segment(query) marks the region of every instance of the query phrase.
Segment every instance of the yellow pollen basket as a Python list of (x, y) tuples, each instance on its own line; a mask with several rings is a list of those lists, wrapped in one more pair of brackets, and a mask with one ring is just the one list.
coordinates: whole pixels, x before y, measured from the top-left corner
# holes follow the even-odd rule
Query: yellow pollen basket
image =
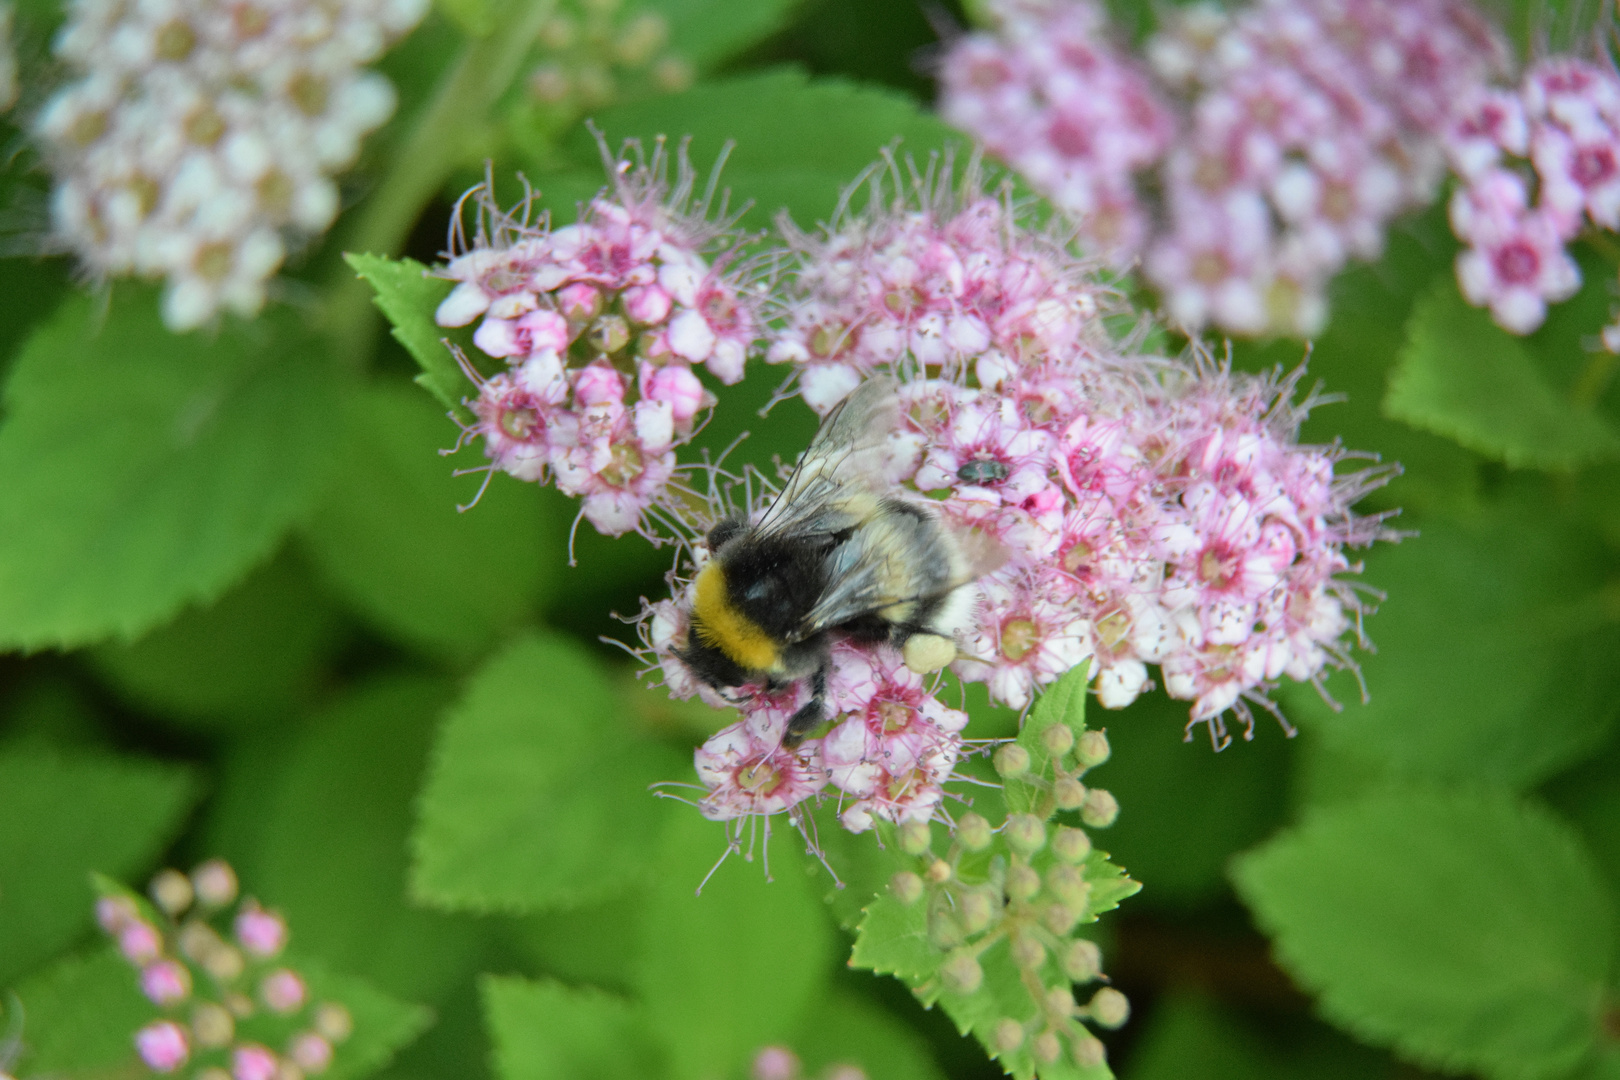
[(711, 562), (699, 572), (696, 582), (696, 595), (694, 605), (698, 635), (705, 643), (719, 649), (739, 665), (751, 671), (773, 671), (779, 662), (777, 648), (761, 628), (730, 603), (724, 573), (717, 563)]

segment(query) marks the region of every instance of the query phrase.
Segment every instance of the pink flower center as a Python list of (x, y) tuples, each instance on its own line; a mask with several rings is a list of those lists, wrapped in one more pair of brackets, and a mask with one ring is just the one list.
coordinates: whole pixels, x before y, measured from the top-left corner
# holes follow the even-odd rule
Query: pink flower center
[(1511, 285), (1522, 285), (1532, 283), (1539, 274), (1541, 259), (1539, 254), (1531, 244), (1523, 240), (1514, 240), (1494, 251), (1493, 262), (1497, 277), (1504, 283)]
[(1039, 628), (1033, 621), (1026, 619), (1012, 619), (1004, 623), (1000, 635), (1000, 651), (1005, 658), (1014, 662), (1019, 662), (1035, 649), (1039, 642)]
[(1221, 545), (1210, 545), (1201, 555), (1198, 568), (1199, 577), (1205, 583), (1216, 589), (1226, 589), (1232, 585), (1237, 575), (1237, 560), (1234, 554)]
[(1074, 157), (1083, 157), (1091, 154), (1092, 140), (1089, 133), (1067, 118), (1059, 118), (1050, 126), (1048, 134), (1052, 146), (1065, 156)]
[(1225, 280), (1230, 275), (1230, 264), (1221, 252), (1210, 251), (1201, 253), (1192, 260), (1191, 275), (1195, 281), (1207, 286), (1213, 286)]
[(1129, 616), (1123, 611), (1116, 611), (1096, 621), (1095, 627), (1099, 641), (1106, 648), (1112, 650), (1126, 638), (1130, 628)]
[(1094, 550), (1089, 543), (1083, 540), (1078, 540), (1062, 554), (1062, 565), (1069, 573), (1078, 573), (1088, 566)]
[(610, 463), (600, 471), (599, 475), (604, 482), (615, 487), (626, 487), (645, 471), (645, 463), (642, 454), (634, 445), (623, 443), (613, 444)]
[(914, 713), (912, 707), (904, 702), (890, 700), (876, 704), (874, 711), (883, 733), (892, 734), (906, 729), (911, 723)]
[(1593, 187), (1612, 179), (1620, 169), (1617, 164), (1613, 148), (1608, 146), (1584, 147), (1577, 151), (1571, 163), (1570, 174), (1577, 183), (1584, 187)]
[(522, 407), (504, 409), (499, 413), (497, 423), (503, 433), (514, 440), (523, 441), (529, 440), (540, 426), (539, 416), (533, 409)]
[(740, 788), (748, 793), (767, 798), (774, 793), (788, 781), (768, 759), (740, 769), (737, 774), (737, 781)]

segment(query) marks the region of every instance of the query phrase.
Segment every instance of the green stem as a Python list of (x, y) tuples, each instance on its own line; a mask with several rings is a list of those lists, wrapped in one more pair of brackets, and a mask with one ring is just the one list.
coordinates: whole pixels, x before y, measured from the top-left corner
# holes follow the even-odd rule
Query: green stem
[[(508, 6), (495, 33), (469, 40), (441, 78), (437, 88), (396, 153), (393, 167), (382, 185), (365, 201), (345, 238), (344, 251), (392, 256), (398, 253), (423, 210), (463, 162), (487, 128), (489, 112), (512, 83), (533, 42), (555, 6), (555, 0), (521, 0)], [(339, 356), (358, 369), (368, 363), (379, 323), (368, 286), (343, 265), (338, 268), (330, 289), (324, 327)]]

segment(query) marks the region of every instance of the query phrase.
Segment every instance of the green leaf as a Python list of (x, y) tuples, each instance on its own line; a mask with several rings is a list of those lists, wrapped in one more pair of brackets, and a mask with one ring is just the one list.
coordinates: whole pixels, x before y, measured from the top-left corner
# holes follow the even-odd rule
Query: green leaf
[(1620, 632), (1607, 615), (1601, 592), (1611, 558), (1600, 541), (1553, 504), (1515, 497), (1464, 523), (1425, 517), (1419, 536), (1370, 550), (1363, 580), (1388, 594), (1366, 626), (1378, 650), (1357, 655), (1371, 702), (1359, 705), (1359, 684), (1347, 673), (1329, 680), (1328, 687), (1347, 708), (1335, 716), (1309, 686), (1296, 687), (1286, 698), (1287, 712), (1315, 725), (1328, 741), (1415, 775), (1528, 787), (1591, 752), (1605, 737), (1620, 706), (1620, 671), (1611, 661), (1620, 647)]
[(229, 853), (241, 877), (259, 898), (283, 911), (296, 934), (296, 945), (336, 968), (361, 975), (404, 997), (436, 1001), (477, 966), (486, 932), (471, 920), (421, 910), (406, 904), (407, 846), (414, 804), (439, 716), (452, 694), (444, 680), (401, 674), (364, 680), (309, 720), (279, 752), (269, 756), (247, 748), (254, 760), (270, 759), (257, 775), (232, 774), (233, 787), (251, 785), (249, 815), (232, 815), (210, 838), (218, 850)]
[[(414, 380), (434, 395), (448, 409), (461, 416), (467, 415), (460, 399), (475, 389), (459, 366), (447, 342), (470, 348), (470, 334), (467, 329), (438, 327), (433, 312), (454, 286), (449, 280), (430, 276), (428, 268), (412, 259), (391, 260), (377, 255), (347, 253), (344, 257), (348, 264), (376, 290), (375, 303), (392, 325), (392, 334), (423, 370)], [(482, 6), (482, 0), (451, 0), (456, 3)]]
[[(464, 34), (475, 37), (485, 36), (495, 29), (495, 15), (488, 0), (436, 0), (435, 7)], [(355, 256), (346, 256), (353, 265)]]
[(124, 877), (144, 872), (175, 835), (198, 793), (190, 770), (129, 758), (57, 754), (41, 749), (18, 748), (0, 753), (0, 987), (62, 949), (88, 928), (94, 897), (87, 878), (91, 870)]
[(656, 846), (657, 801), (648, 790), (649, 783), (679, 775), (691, 768), (657, 746), (634, 737), (625, 727), (614, 694), (596, 665), (579, 647), (558, 638), (530, 636), (513, 643), (478, 671), (441, 730), (419, 806), (420, 819), (413, 837), (412, 892), (424, 903), (452, 910), (531, 912), (607, 899), (646, 879)]
[(487, 1023), (493, 1039), (496, 1075), (501, 1080), (607, 1080), (658, 1075), (658, 1052), (642, 1024), (637, 1007), (622, 998), (591, 987), (571, 988), (553, 980), (532, 981), (514, 977), (485, 976), (480, 983)]
[(126, 1066), (132, 1077), (146, 1072), (137, 1058), (133, 1042), (134, 1031), (155, 1017), (156, 1009), (139, 991), (137, 974), (116, 950), (108, 948), (86, 955), (66, 958), (39, 972), (14, 988), (24, 1010), (24, 1053), (19, 1074), (35, 1076), (62, 1074), (81, 1076)]
[[(647, 99), (602, 110), (595, 119), (613, 147), (625, 138), (640, 137), (648, 147), (660, 133), (676, 141), (690, 134), (692, 160), (702, 173), (709, 169), (728, 140), (736, 142), (721, 178), (734, 206), (753, 200), (742, 222), (749, 228), (767, 227), (777, 210), (785, 207), (802, 226), (832, 217), (842, 191), (896, 139), (903, 139), (899, 151), (922, 160), (952, 139), (950, 130), (904, 95), (832, 79), (813, 80), (797, 69), (785, 68), (705, 83), (684, 93)], [(566, 140), (562, 149), (576, 164), (575, 181), (548, 188), (548, 206), (572, 210), (572, 199), (588, 195), (602, 185), (599, 152), (588, 133), (581, 128)]]
[(1239, 891), (1273, 939), (1279, 959), (1302, 984), (1316, 993), (1325, 1016), (1368, 1042), (1390, 1046), (1419, 1063), (1449, 1071), (1477, 1071), (1494, 1080), (1529, 1080), (1566, 1074), (1590, 1052), (1599, 1035), (1601, 1006), (1614, 943), (1614, 910), (1589, 854), (1569, 828), (1541, 809), (1503, 794), (1391, 789), (1360, 802), (1316, 811), (1300, 825), (1239, 860), (1233, 872)]
[(272, 552), (283, 533), (317, 496), (334, 460), (341, 386), (330, 363), (290, 313), (274, 309), (252, 324), (230, 321), (216, 334), (171, 335), (160, 324), (152, 291), (120, 288), (105, 315), (87, 297), (70, 300), (29, 339), (4, 394), (7, 416), (0, 435), (0, 646), (31, 648), (78, 645), (110, 637), (133, 638), (172, 617), (187, 603), (211, 600)]
[(695, 892), (727, 845), (725, 829), (680, 803), (665, 804), (664, 845), (640, 925), (640, 959), (634, 978), (647, 1029), (663, 1041), (675, 1080), (740, 1074), (750, 1054), (764, 1045), (789, 1038), (808, 1005), (823, 993), (835, 956), (833, 931), (819, 895), (824, 870), (802, 855), (803, 842), (779, 817), (769, 843), (760, 835), (749, 848), (753, 861), (733, 855)]
[(802, 1058), (806, 1075), (828, 1075), (838, 1065), (858, 1066), (866, 1076), (886, 1080), (943, 1080), (943, 1075), (925, 1038), (873, 999), (835, 988), (810, 1007), (801, 1020), (797, 1035), (786, 1043)]
[(257, 571), (210, 607), (189, 609), (171, 623), (130, 644), (105, 644), (88, 654), (93, 665), (124, 699), (184, 726), (207, 730), (261, 723), (294, 713), (309, 699), (342, 632), (342, 620), (298, 559), (286, 554)]
[(1391, 1064), (1377, 1053), (1351, 1043), (1314, 1024), (1301, 1031), (1297, 1022), (1279, 1031), (1278, 1018), (1267, 1013), (1263, 1027), (1236, 1010), (1221, 1008), (1205, 996), (1178, 990), (1158, 1000), (1140, 1031), (1140, 1041), (1132, 1050), (1124, 1080), (1181, 1080), (1190, 1076), (1203, 1080), (1360, 1080), (1391, 1073)]
[(943, 962), (944, 954), (929, 940), (926, 902), (903, 904), (886, 890), (868, 904), (858, 928), (850, 966), (892, 975), (911, 981), (918, 981), (934, 976)]
[(1391, 376), (1383, 410), (1391, 417), (1447, 437), (1468, 448), (1513, 466), (1565, 470), (1620, 451), (1620, 435), (1593, 411), (1578, 409), (1549, 383), (1526, 344), (1494, 324), (1488, 312), (1468, 306), (1450, 275), (1439, 279), (1413, 310), (1407, 326), (1408, 341)]
[(296, 967), (307, 979), (311, 1001), (337, 1001), (348, 1007), (355, 1028), (351, 1037), (336, 1047), (331, 1065), (322, 1076), (331, 1080), (357, 1080), (385, 1066), (398, 1051), (420, 1036), (433, 1021), (432, 1011), (422, 1006), (401, 1001), (377, 989), (364, 979), (329, 973), (319, 964), (297, 958)]
[(750, 46), (768, 37), (782, 27), (801, 0), (649, 0), (645, 7), (664, 16), (670, 24), (668, 50), (701, 71), (713, 70)]
[(524, 619), (538, 605), (551, 578), (561, 566), (564, 522), (547, 519), (538, 490), (501, 475), (494, 478), (475, 507), (460, 513), (456, 506), (472, 501), (485, 477), (455, 478), (455, 463), (438, 452), (455, 441), (456, 430), (426, 398), (404, 386), (376, 383), (354, 398), (345, 470), (303, 529), (307, 551), (320, 571), (352, 606), (383, 632), (407, 644), (457, 662), (475, 657), (497, 634)]
[[(1069, 725), (1076, 738), (1085, 731), (1085, 715), (1089, 678), (1089, 661), (1072, 669), (1043, 692), (1018, 736), (1017, 743), (1027, 751), (1031, 762), (1027, 775), (1039, 776), (1047, 771), (1051, 755), (1042, 741), (1046, 730), (1058, 724)], [(1008, 811), (1014, 813), (1035, 813), (1043, 791), (1028, 781), (1013, 780), (1005, 783), (1005, 795)]]

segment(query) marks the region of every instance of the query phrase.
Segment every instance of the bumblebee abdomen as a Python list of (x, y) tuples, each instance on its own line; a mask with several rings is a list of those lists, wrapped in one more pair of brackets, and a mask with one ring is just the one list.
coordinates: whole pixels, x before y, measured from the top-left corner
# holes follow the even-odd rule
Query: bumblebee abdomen
[(719, 650), (741, 667), (751, 672), (774, 672), (780, 665), (780, 650), (769, 634), (733, 602), (731, 584), (721, 563), (717, 560), (706, 565), (697, 575), (693, 611), (694, 631), (703, 643)]

